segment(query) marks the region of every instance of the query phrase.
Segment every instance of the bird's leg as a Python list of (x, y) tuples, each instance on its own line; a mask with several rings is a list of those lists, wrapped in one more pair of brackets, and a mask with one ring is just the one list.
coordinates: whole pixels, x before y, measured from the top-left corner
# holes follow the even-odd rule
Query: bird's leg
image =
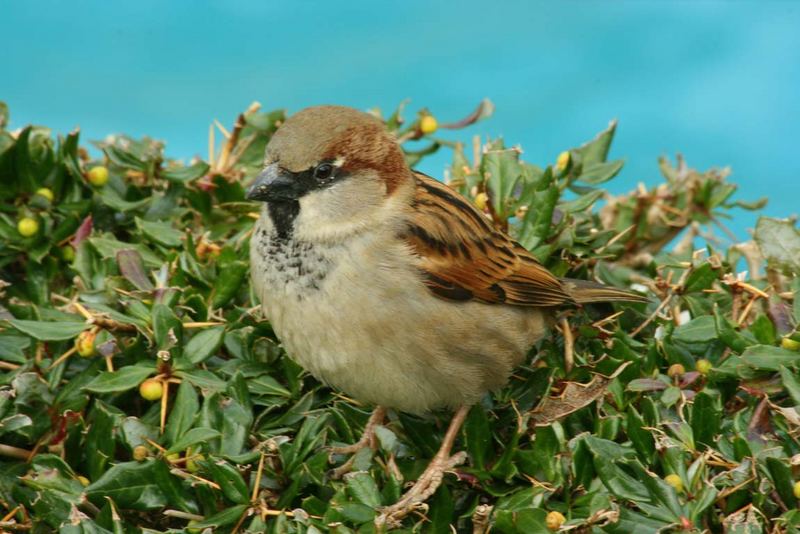
[(462, 406), (456, 412), (451, 421), (439, 450), (414, 485), (393, 505), (383, 508), (374, 522), (379, 531), (385, 526), (392, 527), (398, 526), (401, 520), (408, 514), (425, 506), (424, 501), (434, 494), (443, 481), (444, 474), (449, 470), (465, 461), (467, 456), (464, 451), (451, 455), (451, 451), (459, 431), (469, 411), (470, 406)]
[(367, 448), (375, 449), (377, 446), (377, 441), (375, 433), (376, 426), (382, 424), (386, 416), (386, 409), (378, 405), (370, 416), (365, 426), (362, 434), (359, 440), (355, 443), (350, 445), (339, 447), (330, 447), (328, 451), (332, 454), (351, 455), (349, 459), (343, 464), (335, 469), (331, 473), (331, 477), (335, 479), (341, 478), (345, 474), (349, 472), (355, 459), (355, 454), (362, 449)]

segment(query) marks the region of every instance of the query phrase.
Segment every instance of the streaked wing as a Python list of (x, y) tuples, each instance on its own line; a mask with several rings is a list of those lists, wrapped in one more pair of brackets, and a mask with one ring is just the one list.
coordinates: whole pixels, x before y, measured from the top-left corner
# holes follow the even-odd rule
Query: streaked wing
[(573, 302), (561, 282), (545, 268), (523, 247), (504, 234), (494, 229), (484, 216), (465, 199), (447, 186), (421, 173), (415, 173), (416, 187), (413, 216), (405, 237), (420, 259), (419, 265), (425, 275), (425, 282), (432, 292), (441, 298), (460, 301), (475, 300), (487, 303), (501, 303), (523, 306), (552, 306)]

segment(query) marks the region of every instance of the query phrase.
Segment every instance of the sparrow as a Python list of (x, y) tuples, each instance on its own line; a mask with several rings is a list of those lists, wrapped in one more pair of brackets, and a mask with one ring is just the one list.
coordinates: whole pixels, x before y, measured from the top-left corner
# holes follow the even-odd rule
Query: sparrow
[(465, 461), (465, 453), (451, 454), (455, 439), (470, 407), (488, 392), (502, 387), (536, 342), (544, 336), (559, 307), (601, 301), (642, 301), (638, 294), (592, 282), (558, 278), (548, 271), (532, 254), (495, 226), (465, 198), (444, 184), (408, 167), (400, 144), (377, 117), (343, 106), (319, 106), (302, 110), (284, 121), (267, 144), (263, 169), (247, 192), (247, 199), (263, 202), (250, 242), (252, 283), (267, 318), (288, 354), (317, 379), (355, 399), (376, 406), (360, 441), (336, 452), (353, 452), (375, 441), (371, 433), (383, 421), (387, 408), (417, 414), (443, 409), (456, 411), (440, 448), (426, 470), (398, 502), (382, 510), (377, 524), (395, 524), (425, 501), (439, 486), (445, 471)]

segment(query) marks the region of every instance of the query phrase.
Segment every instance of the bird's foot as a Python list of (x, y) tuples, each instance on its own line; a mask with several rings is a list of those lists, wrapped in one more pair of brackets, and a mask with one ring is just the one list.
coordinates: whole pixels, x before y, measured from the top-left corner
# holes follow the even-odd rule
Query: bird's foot
[[(347, 473), (351, 471), (357, 454), (361, 450), (366, 448), (377, 449), (377, 437), (375, 433), (376, 427), (384, 422), (386, 414), (386, 410), (380, 406), (375, 408), (365, 426), (362, 434), (359, 440), (355, 443), (350, 445), (338, 447), (329, 447), (328, 451), (331, 455), (351, 455), (345, 462), (345, 463), (331, 471), (330, 477), (337, 480)], [(330, 457), (328, 461), (333, 461)]]
[(467, 453), (462, 451), (451, 456), (439, 454), (435, 457), (411, 488), (393, 505), (381, 509), (375, 520), (375, 525), (380, 533), (384, 527), (393, 528), (399, 526), (403, 518), (416, 511), (425, 511), (427, 507), (425, 501), (432, 496), (441, 484), (446, 472), (463, 463), (467, 457)]

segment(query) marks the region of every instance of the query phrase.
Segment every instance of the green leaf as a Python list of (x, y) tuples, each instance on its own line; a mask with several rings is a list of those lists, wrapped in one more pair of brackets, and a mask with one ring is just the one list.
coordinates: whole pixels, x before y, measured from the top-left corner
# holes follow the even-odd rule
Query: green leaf
[(177, 317), (172, 309), (167, 304), (155, 303), (152, 308), (152, 322), (155, 341), (157, 348), (164, 350), (177, 349), (172, 356), (179, 356), (181, 347), (180, 343), (183, 332), (183, 328), (181, 320)]
[(171, 224), (165, 222), (147, 221), (137, 217), (135, 220), (137, 226), (145, 236), (146, 236), (152, 241), (168, 247), (176, 248), (181, 246), (184, 235), (183, 233), (173, 228)]
[(704, 315), (696, 318), (675, 328), (672, 336), (674, 340), (686, 343), (705, 343), (717, 339), (717, 331), (715, 322), (713, 316)]
[(221, 326), (204, 329), (193, 336), (186, 345), (184, 350), (184, 354), (192, 364), (197, 364), (204, 361), (216, 352), (222, 343), (226, 328)]
[(114, 457), (115, 447), (114, 431), (117, 427), (122, 415), (119, 410), (102, 402), (97, 401), (90, 415), (89, 422), (89, 430), (86, 437), (86, 445), (89, 452), (87, 456), (88, 474), (91, 479), (95, 480), (105, 473), (108, 463)]
[(163, 178), (169, 181), (179, 183), (189, 183), (207, 174), (210, 168), (208, 164), (199, 160), (198, 162), (188, 166), (167, 167), (162, 173)]
[(247, 504), (250, 500), (247, 485), (238, 470), (222, 460), (216, 461), (207, 461), (202, 463), (209, 471), (213, 480), (219, 484), (225, 496), (231, 501), (238, 504)]
[(88, 498), (98, 504), (103, 503), (106, 497), (110, 498), (119, 506), (136, 510), (149, 510), (163, 508), (167, 503), (167, 499), (156, 483), (155, 460), (148, 460), (144, 462), (127, 462), (114, 465), (97, 480), (85, 489)]
[(612, 120), (606, 129), (600, 133), (592, 140), (575, 150), (580, 156), (584, 166), (590, 166), (594, 164), (605, 162), (615, 133), (617, 122), (616, 120)]
[(124, 200), (112, 187), (103, 187), (98, 193), (104, 204), (113, 209), (120, 212), (136, 211), (141, 209), (151, 203), (153, 197), (149, 197), (136, 201), (130, 201)]
[(615, 177), (622, 168), (624, 164), (624, 160), (618, 160), (611, 162), (596, 162), (584, 164), (582, 172), (577, 179), (585, 183), (592, 185), (599, 185)]
[(800, 233), (795, 226), (794, 221), (787, 219), (778, 219), (767, 217), (760, 217), (757, 222), (754, 237), (762, 253), (770, 263), (790, 271), (796, 274), (800, 273)]
[(214, 284), (211, 303), (212, 308), (216, 308), (224, 306), (231, 300), (244, 282), (249, 268), (248, 264), (239, 260), (231, 262), (219, 275)]
[(183, 451), (192, 446), (221, 436), (220, 432), (211, 428), (198, 427), (200, 428), (193, 428), (184, 434), (168, 449), (166, 453), (170, 454)]
[(381, 495), (374, 479), (366, 472), (361, 471), (359, 472), (350, 473), (344, 477), (348, 488), (348, 491), (356, 501), (374, 509), (379, 507), (382, 503)]
[(783, 385), (796, 405), (800, 405), (800, 381), (798, 378), (796, 373), (792, 372), (782, 365), (779, 369), (780, 374)]
[(714, 447), (714, 440), (719, 431), (722, 411), (717, 407), (717, 403), (711, 396), (704, 392), (700, 392), (695, 396), (692, 408), (692, 412), (691, 425), (695, 442), (704, 444), (710, 447)]
[(122, 275), (138, 289), (144, 291), (149, 291), (155, 288), (146, 275), (141, 256), (135, 249), (124, 249), (117, 252), (116, 258), (118, 266)]
[(198, 513), (199, 509), (196, 503), (189, 498), (189, 493), (185, 491), (178, 478), (171, 474), (168, 466), (166, 462), (162, 460), (157, 460), (153, 462), (153, 474), (155, 478), (155, 482), (159, 488), (167, 498), (170, 503), (182, 510), (194, 514)]
[(29, 320), (9, 319), (9, 323), (16, 329), (30, 336), (43, 341), (58, 341), (72, 339), (85, 330), (89, 329), (91, 325), (84, 322), (68, 321), (53, 322), (51, 321), (35, 321)]
[(134, 243), (125, 243), (109, 237), (92, 237), (88, 240), (101, 256), (108, 259), (116, 259), (117, 252), (127, 249), (132, 249), (138, 252), (145, 264), (151, 267), (157, 267), (162, 264), (162, 260), (152, 251), (142, 244)]
[(192, 426), (200, 407), (197, 394), (193, 387), (189, 381), (182, 381), (178, 388), (173, 405), (168, 418), (164, 433), (164, 442), (171, 445), (177, 442)]
[(796, 367), (800, 362), (800, 352), (789, 351), (780, 347), (765, 345), (754, 345), (746, 349), (741, 356), (741, 360), (750, 366), (760, 370), (775, 371), (779, 371), (781, 367)]
[(509, 149), (504, 148), (501, 143), (495, 143), (482, 157), (480, 171), (485, 180), (490, 193), (490, 197), (495, 211), (502, 220), (510, 215), (509, 211), (513, 200), (512, 194), (523, 173), (522, 167), (519, 162), (519, 151), (513, 148)]
[(464, 431), (466, 439), (466, 447), (472, 465), (478, 469), (483, 470), (488, 451), (491, 445), (491, 438), (492, 434), (486, 412), (479, 403), (472, 407), (464, 424)]
[(117, 393), (138, 387), (141, 382), (156, 371), (153, 366), (145, 365), (125, 366), (113, 372), (102, 372), (82, 389), (98, 393)]
[(627, 412), (626, 425), (626, 432), (641, 460), (647, 464), (652, 461), (655, 450), (655, 441), (652, 432), (643, 428), (646, 426), (642, 418), (634, 407), (630, 407)]
[(782, 500), (788, 507), (793, 508), (798, 504), (794, 494), (794, 478), (790, 467), (787, 461), (772, 457), (766, 458), (766, 466), (775, 488)]
[(241, 504), (227, 508), (220, 512), (204, 519), (196, 522), (192, 526), (192, 528), (201, 529), (210, 528), (212, 529), (229, 525), (236, 523), (246, 511), (249, 505), (245, 504)]
[(26, 362), (24, 350), (30, 346), (30, 339), (27, 337), (12, 335), (0, 335), (0, 360), (8, 362), (17, 363), (21, 364)]
[(710, 288), (717, 279), (717, 273), (710, 263), (705, 263), (692, 270), (692, 271), (687, 278), (684, 285), (685, 289), (685, 293), (691, 293), (705, 290)]

